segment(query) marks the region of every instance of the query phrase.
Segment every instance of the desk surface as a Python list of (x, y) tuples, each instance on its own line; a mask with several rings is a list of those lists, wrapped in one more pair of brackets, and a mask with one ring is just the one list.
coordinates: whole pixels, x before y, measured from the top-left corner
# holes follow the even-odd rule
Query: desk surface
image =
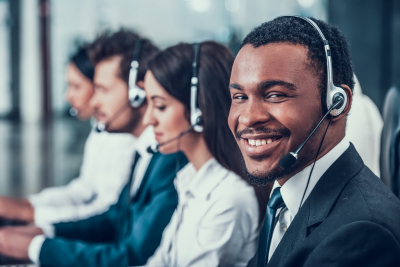
[(16, 260), (12, 258), (10, 258), (1, 254), (0, 255), (0, 266), (14, 266), (14, 267), (18, 266), (22, 267), (29, 266), (35, 266), (30, 261), (26, 261)]

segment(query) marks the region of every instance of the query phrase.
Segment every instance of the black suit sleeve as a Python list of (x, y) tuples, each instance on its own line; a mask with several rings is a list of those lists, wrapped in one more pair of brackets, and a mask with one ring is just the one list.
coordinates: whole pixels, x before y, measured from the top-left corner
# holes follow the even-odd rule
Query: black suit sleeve
[(382, 266), (389, 267), (391, 266), (396, 267), (400, 266), (400, 244), (393, 234), (388, 230), (382, 226), (376, 223), (368, 221), (359, 221), (341, 227), (331, 234), (316, 247), (304, 265), (308, 267), (320, 266), (329, 267), (349, 267), (358, 266), (369, 267)]

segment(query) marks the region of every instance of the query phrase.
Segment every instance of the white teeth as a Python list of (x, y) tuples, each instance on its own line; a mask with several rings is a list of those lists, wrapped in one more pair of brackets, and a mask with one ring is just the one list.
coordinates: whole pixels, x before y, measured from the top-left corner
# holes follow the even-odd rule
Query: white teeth
[(273, 142), (271, 138), (267, 139), (248, 139), (248, 143), (252, 146), (259, 146), (269, 144)]
[(267, 142), (264, 138), (261, 142), (262, 145), (265, 145)]

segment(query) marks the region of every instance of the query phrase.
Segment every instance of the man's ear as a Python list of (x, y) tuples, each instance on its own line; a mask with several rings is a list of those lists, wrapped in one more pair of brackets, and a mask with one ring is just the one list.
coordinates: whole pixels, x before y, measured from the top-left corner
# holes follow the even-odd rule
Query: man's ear
[(351, 108), (352, 103), (352, 99), (353, 95), (352, 91), (349, 86), (345, 85), (346, 84), (341, 84), (342, 89), (344, 90), (347, 96), (347, 101), (346, 106), (343, 111), (339, 116), (333, 118), (332, 121), (339, 120), (342, 118), (347, 116)]
[(144, 89), (144, 81), (137, 81), (136, 85), (140, 88), (143, 89)]

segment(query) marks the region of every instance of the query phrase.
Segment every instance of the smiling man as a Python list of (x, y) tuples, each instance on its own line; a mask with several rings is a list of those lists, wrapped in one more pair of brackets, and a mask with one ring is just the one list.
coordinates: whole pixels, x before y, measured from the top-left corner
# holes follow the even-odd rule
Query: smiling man
[[(256, 28), (245, 38), (233, 66), (230, 83), (232, 102), (229, 118), (229, 125), (239, 145), (250, 182), (261, 186), (274, 183), (260, 237), (258, 252), (252, 262), (254, 266), (297, 266), (400, 266), (400, 202), (365, 165), (352, 144), (345, 137), (346, 119), (352, 104), (353, 72), (347, 41), (338, 29), (318, 20), (295, 17), (280, 17)], [(303, 148), (298, 149), (310, 137)]]

